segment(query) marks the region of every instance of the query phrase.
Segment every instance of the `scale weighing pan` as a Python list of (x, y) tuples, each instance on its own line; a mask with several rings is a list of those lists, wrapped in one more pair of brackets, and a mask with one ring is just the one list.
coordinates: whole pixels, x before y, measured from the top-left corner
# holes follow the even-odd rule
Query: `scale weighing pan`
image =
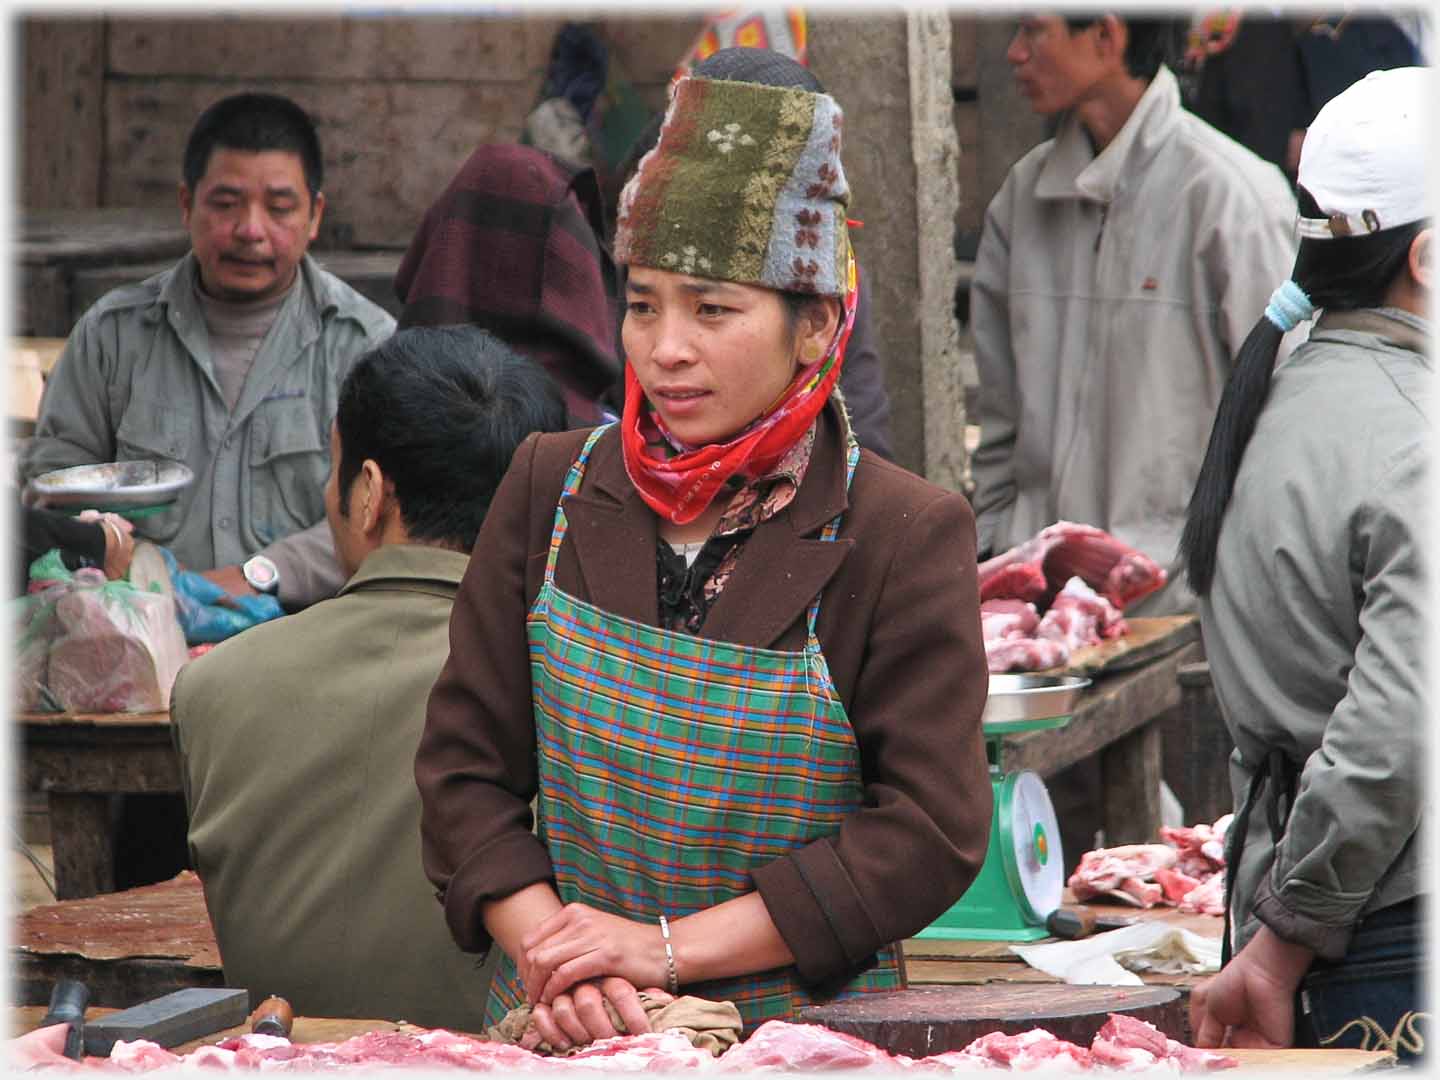
[(76, 466), (44, 473), (31, 482), (32, 491), (51, 507), (92, 508), (103, 511), (158, 508), (175, 502), (181, 493), (193, 480), (193, 472), (183, 463), (162, 459), (149, 459)]
[(1024, 674), (990, 674), (989, 679), (989, 693), (982, 717), (982, 729), (986, 736), (1063, 726), (1068, 722), (1081, 692), (1091, 684), (1085, 677)]

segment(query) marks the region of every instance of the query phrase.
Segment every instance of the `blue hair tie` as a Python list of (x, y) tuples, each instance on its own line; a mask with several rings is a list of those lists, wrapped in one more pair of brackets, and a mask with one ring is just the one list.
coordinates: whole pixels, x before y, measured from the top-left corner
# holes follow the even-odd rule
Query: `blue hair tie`
[(1293, 329), (1301, 322), (1311, 319), (1315, 310), (1310, 300), (1303, 290), (1293, 280), (1288, 280), (1275, 290), (1264, 313), (1265, 317), (1284, 334)]

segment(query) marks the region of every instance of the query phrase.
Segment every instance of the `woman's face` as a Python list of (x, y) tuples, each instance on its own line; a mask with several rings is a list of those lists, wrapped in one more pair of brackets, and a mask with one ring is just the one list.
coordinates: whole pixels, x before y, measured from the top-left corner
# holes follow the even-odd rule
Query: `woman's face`
[[(649, 401), (676, 438), (693, 445), (724, 441), (764, 413), (781, 396), (800, 366), (802, 354), (818, 358), (830, 337), (806, 317), (792, 333), (781, 295), (773, 290), (640, 267), (630, 267), (622, 339), (627, 359)], [(826, 319), (832, 334), (836, 319)], [(824, 311), (839, 307), (831, 301)]]

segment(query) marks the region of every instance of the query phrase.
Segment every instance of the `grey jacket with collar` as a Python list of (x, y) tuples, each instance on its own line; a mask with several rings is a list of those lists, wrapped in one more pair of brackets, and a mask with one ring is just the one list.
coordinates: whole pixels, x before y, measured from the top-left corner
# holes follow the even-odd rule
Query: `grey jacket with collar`
[(1059, 519), (1078, 521), (1104, 528), (1171, 569), (1171, 583), (1133, 608), (1135, 614), (1169, 614), (1193, 609), (1193, 599), (1177, 574), (1176, 546), (1216, 409), (1234, 354), (1293, 265), (1295, 202), (1280, 171), (1183, 109), (1175, 77), (1162, 67), (1119, 132), (1098, 156), (1075, 115), (1066, 116), (1055, 139), (1039, 145), (1015, 165), (987, 211), (972, 289), (972, 322), (980, 380), (980, 444), (972, 460), (980, 550), (999, 553)]
[(22, 467), (25, 481), (52, 469), (107, 461), (170, 458), (189, 465), (196, 479), (169, 510), (136, 520), (136, 534), (171, 548), (182, 565), (199, 570), (236, 564), (262, 551), (280, 567), (282, 601), (292, 608), (332, 595), (342, 582), (324, 517), (323, 493), (329, 470), (329, 432), (341, 383), (356, 357), (394, 332), (394, 319), (306, 256), (301, 262), (299, 285), (285, 301), (257, 355), (233, 413), (226, 407), (212, 363), (208, 331), (196, 291), (197, 262), (191, 253), (166, 272), (106, 294), (81, 317), (47, 383), (34, 437)]
[(1264, 799), (1252, 813), (1234, 887), (1237, 946), (1243, 946), (1262, 924), (1332, 960), (1343, 955), (1359, 918), (1420, 893), (1427, 879), (1418, 835), (1423, 808), (1423, 765), (1434, 704), (1428, 693), (1433, 572), (1429, 477), (1433, 435), (1433, 362), (1427, 354), (1428, 323), (1394, 308), (1323, 315), (1306, 342), (1279, 368), (1241, 464), (1219, 539), (1214, 580), (1199, 609), (1215, 689), (1235, 744), (1230, 773), (1238, 808), (1268, 752), (1278, 748), (1297, 773), (1295, 801), (1278, 843), (1272, 841)]

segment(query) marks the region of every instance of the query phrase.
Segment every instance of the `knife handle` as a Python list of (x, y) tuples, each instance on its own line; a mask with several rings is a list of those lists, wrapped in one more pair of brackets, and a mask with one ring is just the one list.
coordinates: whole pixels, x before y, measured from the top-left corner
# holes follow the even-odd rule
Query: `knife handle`
[(272, 995), (260, 1003), (248, 1018), (252, 1033), (288, 1037), (292, 1031), (294, 1018), (293, 1008), (287, 1000), (282, 997)]
[(73, 1060), (80, 1060), (83, 1055), (83, 1021), (88, 1002), (88, 986), (79, 980), (71, 979), (59, 979), (53, 987), (47, 1012), (40, 1022), (40, 1028), (61, 1023), (70, 1025), (65, 1044), (64, 1055)]
[(1096, 918), (1093, 912), (1087, 910), (1061, 907), (1050, 913), (1045, 924), (1047, 931), (1053, 936), (1064, 939), (1073, 940), (1089, 936), (1096, 930)]

